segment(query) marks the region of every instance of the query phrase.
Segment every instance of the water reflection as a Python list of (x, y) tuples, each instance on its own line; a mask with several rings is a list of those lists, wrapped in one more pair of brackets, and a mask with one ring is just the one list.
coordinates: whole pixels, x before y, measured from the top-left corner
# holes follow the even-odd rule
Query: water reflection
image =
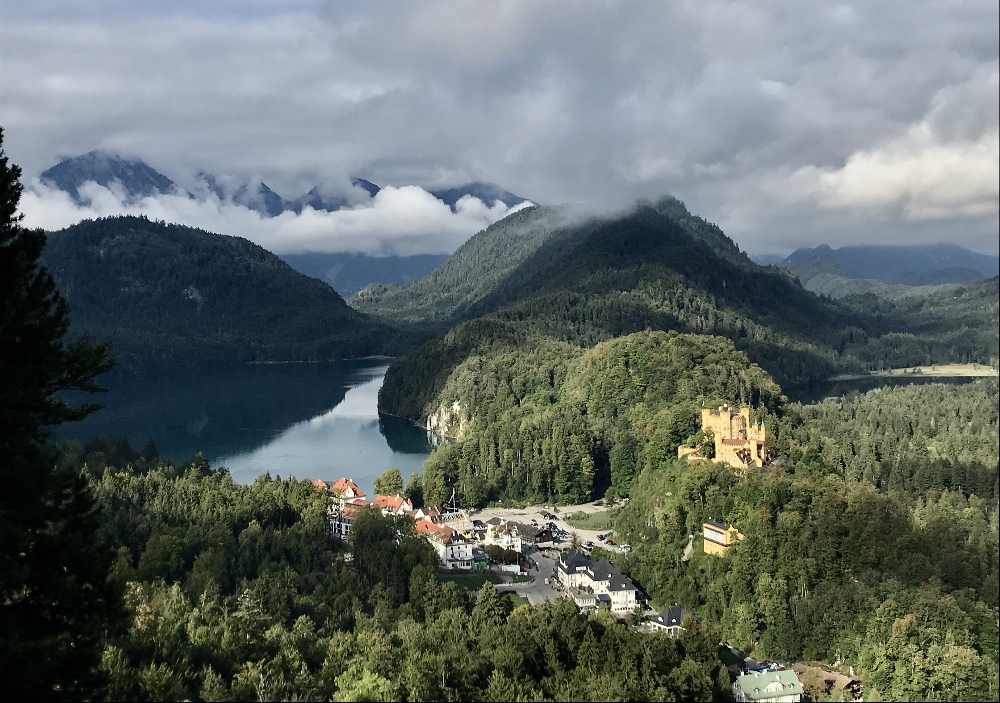
[(396, 418), (380, 418), (377, 412), (377, 396), (387, 365), (365, 360), (333, 364), (248, 366), (221, 373), (180, 375), (114, 376), (104, 381), (111, 391), (99, 400), (105, 408), (83, 422), (61, 427), (59, 435), (84, 441), (90, 436), (125, 437), (137, 448), (149, 441), (155, 442), (162, 455), (181, 461), (200, 451), (214, 465), (228, 466), (237, 480), (248, 482), (263, 473), (332, 479), (349, 473), (368, 491), (377, 473), (392, 466), (402, 469), (404, 476), (419, 468), (431, 449), (424, 431)]

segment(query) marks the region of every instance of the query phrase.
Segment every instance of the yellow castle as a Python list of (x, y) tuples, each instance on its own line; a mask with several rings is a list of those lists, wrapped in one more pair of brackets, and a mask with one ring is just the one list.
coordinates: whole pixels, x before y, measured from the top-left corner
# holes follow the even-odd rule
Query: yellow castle
[(703, 552), (709, 555), (724, 556), (734, 544), (744, 539), (744, 535), (732, 525), (711, 519), (703, 522)]
[[(748, 406), (743, 406), (737, 411), (725, 404), (716, 409), (701, 409), (701, 427), (703, 431), (712, 433), (714, 437), (714, 461), (725, 463), (735, 468), (745, 469), (752, 466), (761, 467), (766, 463), (766, 430), (763, 423), (752, 423), (751, 410)], [(707, 459), (698, 452), (698, 447), (678, 446), (678, 457), (692, 460)]]

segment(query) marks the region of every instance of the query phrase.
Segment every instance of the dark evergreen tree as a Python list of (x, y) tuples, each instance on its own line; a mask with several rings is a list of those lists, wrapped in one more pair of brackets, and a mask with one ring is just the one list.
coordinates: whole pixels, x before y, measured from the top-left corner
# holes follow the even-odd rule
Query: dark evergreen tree
[(0, 301), (0, 446), (2, 486), (0, 493), (0, 667), (5, 673), (5, 694), (15, 699), (92, 694), (102, 635), (119, 600), (106, 584), (111, 551), (103, 551), (92, 541), (97, 525), (94, 503), (84, 478), (74, 470), (56, 469), (54, 457), (46, 448), (45, 427), (84, 417), (94, 406), (70, 407), (58, 396), (62, 390), (95, 390), (95, 377), (111, 365), (104, 347), (63, 341), (68, 326), (67, 305), (38, 261), (46, 242), (44, 233), (23, 228), (17, 206), (22, 192), (19, 167), (9, 162), (3, 150), (3, 135), (0, 129)]

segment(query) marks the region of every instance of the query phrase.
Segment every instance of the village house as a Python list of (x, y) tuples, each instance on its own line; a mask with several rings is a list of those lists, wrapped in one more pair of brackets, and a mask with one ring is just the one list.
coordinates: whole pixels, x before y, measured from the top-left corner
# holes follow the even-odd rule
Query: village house
[[(751, 416), (751, 409), (747, 406), (741, 407), (738, 411), (727, 405), (723, 405), (716, 409), (701, 409), (701, 430), (713, 436), (714, 448), (713, 461), (726, 464), (738, 469), (745, 469), (764, 466), (768, 461), (766, 450), (766, 429), (763, 423), (753, 423)], [(678, 446), (678, 457), (690, 460), (706, 460), (697, 447)]]
[(703, 523), (703, 550), (705, 554), (720, 556), (727, 554), (729, 550), (735, 543), (744, 539), (744, 535), (733, 526), (726, 523), (710, 519)]
[(376, 495), (372, 503), (373, 506), (381, 510), (383, 515), (390, 515), (399, 516), (414, 513), (414, 508), (411, 500), (397, 494), (393, 496), (383, 495)]
[(475, 543), (449, 527), (437, 524), (425, 519), (419, 519), (414, 522), (416, 534), (425, 537), (434, 549), (445, 569), (472, 569), (474, 565), (474, 551)]
[(484, 544), (497, 546), (503, 549), (523, 553), (525, 549), (534, 544), (538, 529), (524, 524), (495, 517), (486, 522), (486, 531), (483, 540)]
[(331, 483), (329, 489), (335, 498), (346, 501), (365, 498), (365, 494), (353, 480), (344, 476)]
[(343, 541), (348, 541), (354, 521), (361, 511), (368, 508), (364, 505), (333, 503), (328, 508), (328, 521), (330, 532), (333, 536)]
[(618, 617), (630, 614), (639, 606), (639, 595), (634, 583), (619, 571), (607, 559), (594, 560), (589, 556), (576, 550), (571, 550), (561, 555), (555, 570), (555, 577), (582, 608), (582, 599), (590, 603), (590, 599), (582, 594), (592, 594), (597, 605), (605, 605)]
[(685, 610), (676, 604), (667, 608), (655, 616), (648, 620), (649, 626), (655, 631), (665, 631), (672, 638), (676, 638), (687, 629), (681, 626), (686, 616)]
[(796, 673), (790, 670), (755, 672), (742, 674), (738, 677), (733, 685), (734, 700), (738, 702), (769, 703), (797, 703), (802, 700), (803, 688)]

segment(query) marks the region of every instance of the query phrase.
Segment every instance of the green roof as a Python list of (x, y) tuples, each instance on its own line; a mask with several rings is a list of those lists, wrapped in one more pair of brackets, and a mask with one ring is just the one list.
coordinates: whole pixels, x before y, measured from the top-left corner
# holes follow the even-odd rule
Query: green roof
[(782, 670), (780, 671), (754, 672), (738, 676), (733, 688), (740, 690), (747, 700), (757, 700), (790, 695), (802, 694), (803, 688), (795, 672), (790, 670)]

